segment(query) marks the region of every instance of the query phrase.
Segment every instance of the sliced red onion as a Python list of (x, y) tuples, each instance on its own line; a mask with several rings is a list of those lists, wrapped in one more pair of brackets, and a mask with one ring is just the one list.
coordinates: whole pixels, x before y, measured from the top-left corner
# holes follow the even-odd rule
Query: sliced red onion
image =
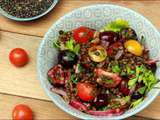
[(156, 60), (150, 59), (152, 60), (146, 61), (146, 64), (150, 65), (153, 64), (157, 64), (155, 63), (159, 61), (160, 60)]
[(64, 90), (55, 88), (51, 88), (51, 91), (62, 96), (67, 96), (66, 92)]
[(87, 113), (92, 115), (99, 116), (118, 116), (124, 113), (125, 112), (119, 109), (108, 109), (110, 110), (102, 111), (97, 111), (91, 110), (87, 111)]
[(129, 94), (129, 96), (133, 96), (132, 95), (135, 90), (136, 86), (134, 86), (130, 89)]
[(123, 50), (119, 50), (115, 56), (116, 61), (117, 60), (123, 55), (124, 51)]
[(77, 100), (74, 100), (70, 101), (69, 105), (70, 105), (75, 108), (81, 111), (86, 111), (87, 110), (87, 106), (85, 105), (81, 102)]
[(101, 39), (101, 44), (106, 50), (108, 48), (109, 44), (109, 42), (102, 40)]

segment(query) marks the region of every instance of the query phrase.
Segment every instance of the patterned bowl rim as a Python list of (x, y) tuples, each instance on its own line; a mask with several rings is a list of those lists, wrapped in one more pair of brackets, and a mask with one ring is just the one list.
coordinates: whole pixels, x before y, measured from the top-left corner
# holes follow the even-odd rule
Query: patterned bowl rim
[(91, 5), (78, 8), (70, 12), (63, 16), (59, 19), (50, 27), (48, 31), (45, 35), (42, 41), (38, 50), (37, 59), (37, 69), (39, 78), (41, 85), (45, 91), (46, 95), (61, 109), (67, 113), (68, 113), (73, 116), (82, 119), (96, 119), (100, 120), (109, 119), (107, 120), (112, 119), (110, 120), (124, 119), (136, 114), (144, 109), (150, 104), (151, 104), (154, 99), (159, 95), (160, 91), (159, 89), (157, 90), (156, 91), (156, 92), (149, 100), (145, 102), (145, 104), (138, 109), (134, 110), (135, 111), (127, 114), (123, 114), (119, 116), (108, 117), (106, 116), (95, 116), (87, 114), (88, 115), (86, 118), (86, 116), (74, 114), (74, 112), (69, 110), (61, 105), (50, 93), (44, 83), (43, 76), (41, 74), (41, 70), (39, 68), (40, 64), (41, 66), (41, 61), (42, 61), (40, 56), (42, 48), (45, 43), (45, 41), (48, 37), (48, 36), (52, 30), (52, 28), (56, 27), (56, 25), (60, 24), (63, 19), (67, 17), (80, 10), (81, 10), (94, 7), (114, 7), (122, 9), (128, 11), (137, 15), (141, 18), (143, 18), (147, 24), (149, 24), (153, 29), (156, 33), (156, 34), (160, 36), (160, 33), (158, 31), (150, 21), (142, 15), (133, 10), (122, 6), (110, 4), (95, 4)]
[(33, 17), (27, 18), (20, 18), (13, 16), (9, 14), (0, 7), (0, 13), (4, 16), (12, 20), (19, 21), (19, 22), (30, 21), (37, 19), (41, 17), (42, 17), (50, 12), (57, 4), (59, 0), (54, 0), (54, 2), (52, 4), (46, 11), (39, 15)]

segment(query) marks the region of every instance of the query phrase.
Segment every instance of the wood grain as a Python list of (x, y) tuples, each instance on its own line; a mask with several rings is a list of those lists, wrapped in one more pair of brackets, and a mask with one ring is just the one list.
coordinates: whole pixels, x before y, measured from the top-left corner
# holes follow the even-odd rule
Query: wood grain
[[(72, 116), (71, 116), (60, 109), (53, 103), (48, 101), (39, 100), (28, 98), (21, 97), (10, 95), (0, 94), (0, 120), (9, 119), (11, 119), (12, 109), (13, 109), (15, 105), (20, 104), (25, 104), (29, 106), (30, 106), (33, 111), (34, 115), (34, 119), (37, 120), (44, 119), (42, 120), (47, 120), (49, 119), (54, 120), (63, 119), (67, 120), (67, 119), (71, 120), (75, 120), (77, 119)], [(159, 110), (160, 112), (160, 97), (158, 97), (152, 104), (143, 111), (138, 114), (138, 116), (134, 116), (126, 119), (127, 120), (143, 120), (156, 119), (160, 119)], [(143, 118), (144, 117), (146, 118)]]
[(58, 4), (52, 12), (46, 16), (38, 20), (31, 22), (16, 22), (3, 17), (4, 16), (0, 16), (0, 29), (7, 31), (10, 31), (18, 33), (34, 35), (39, 36), (43, 36), (50, 26), (57, 20), (62, 16), (72, 10), (83, 6), (94, 4), (110, 3), (119, 5), (127, 7), (139, 12), (148, 18), (156, 27), (160, 29), (160, 19), (159, 21), (160, 15), (160, 1), (158, 0), (153, 0), (155, 1), (149, 0), (124, 0), (126, 1), (120, 0), (60, 0), (59, 4)]
[[(44, 92), (41, 87), (40, 83), (37, 76), (36, 67), (36, 58), (39, 45), (40, 42), (42, 38), (30, 36), (15, 34), (7, 32), (2, 32), (1, 30), (0, 41), (0, 92), (5, 93), (16, 95), (24, 96), (29, 97), (35, 98), (48, 100), (48, 97), (45, 96)], [(17, 68), (10, 64), (8, 57), (10, 50), (17, 47), (21, 47), (27, 50), (30, 58), (30, 62), (26, 66), (21, 68)]]
[(34, 116), (34, 120), (56, 120), (61, 119), (70, 120), (74, 120), (76, 119), (58, 108), (56, 105), (51, 102), (38, 100), (26, 98), (14, 96), (8, 95), (0, 94), (0, 120), (6, 120), (11, 119), (12, 111), (15, 105), (20, 104), (24, 104), (28, 105), (32, 109)]

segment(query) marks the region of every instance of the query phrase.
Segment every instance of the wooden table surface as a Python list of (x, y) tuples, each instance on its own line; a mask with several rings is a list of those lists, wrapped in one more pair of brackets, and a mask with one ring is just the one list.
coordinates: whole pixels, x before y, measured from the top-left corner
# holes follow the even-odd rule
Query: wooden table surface
[[(62, 16), (72, 10), (79, 7), (93, 4), (98, 3), (111, 3), (121, 5), (132, 9), (139, 12), (145, 16), (160, 30), (160, 1), (156, 0), (155, 1), (149, 0), (124, 0), (126, 1), (118, 0), (60, 0), (59, 4), (55, 8), (55, 9), (46, 16), (38, 20), (30, 22), (16, 22), (8, 19), (0, 15), (0, 119), (11, 119), (11, 114), (12, 110), (15, 105), (20, 103), (24, 103), (30, 106), (34, 112), (34, 119), (45, 119), (43, 120), (50, 119), (76, 119), (61, 110), (53, 104), (50, 100), (45, 94), (41, 86), (37, 76), (36, 65), (36, 61), (37, 51), (40, 43), (44, 35), (51, 25)], [(16, 47), (20, 47), (24, 48), (28, 51), (30, 58), (30, 62), (26, 66), (21, 68), (17, 68), (10, 64), (8, 57), (9, 51)], [(160, 97), (157, 97), (155, 101), (149, 106), (144, 110), (133, 117), (127, 118), (130, 120), (156, 119), (160, 119)]]

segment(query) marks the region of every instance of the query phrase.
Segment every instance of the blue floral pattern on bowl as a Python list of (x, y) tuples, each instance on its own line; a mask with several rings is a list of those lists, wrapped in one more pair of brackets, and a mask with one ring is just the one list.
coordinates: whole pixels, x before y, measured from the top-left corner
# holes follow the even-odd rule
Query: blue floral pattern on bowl
[[(143, 35), (146, 39), (145, 43), (146, 45), (150, 50), (150, 54), (151, 58), (158, 59), (160, 56), (160, 43), (159, 45), (160, 36), (159, 32), (156, 29), (146, 18), (139, 14), (127, 8), (122, 7), (120, 6), (105, 4), (97, 4), (99, 5), (94, 5), (80, 8), (73, 11), (67, 14), (58, 20), (49, 30), (46, 34), (40, 46), (38, 54), (38, 72), (39, 78), (44, 89), (46, 93), (56, 105), (66, 112), (76, 117), (83, 119), (91, 119), (95, 120), (110, 119), (115, 120), (119, 119), (123, 119), (133, 115), (141, 111), (149, 105), (156, 97), (159, 94), (160, 90), (158, 89), (152, 89), (148, 94), (144, 101), (138, 106), (125, 112), (123, 115), (117, 116), (108, 117), (106, 116), (93, 116), (79, 111), (71, 107), (58, 95), (50, 91), (51, 86), (47, 79), (47, 72), (51, 67), (57, 63), (57, 50), (53, 48), (53, 41), (57, 40), (59, 30), (71, 30), (77, 27), (82, 25), (90, 27), (98, 30), (104, 26), (105, 24), (115, 20), (119, 18), (127, 20), (130, 23), (131, 27), (135, 29), (139, 37)], [(159, 66), (156, 72), (157, 78), (160, 78), (160, 69)], [(159, 82), (156, 86), (160, 86)]]

